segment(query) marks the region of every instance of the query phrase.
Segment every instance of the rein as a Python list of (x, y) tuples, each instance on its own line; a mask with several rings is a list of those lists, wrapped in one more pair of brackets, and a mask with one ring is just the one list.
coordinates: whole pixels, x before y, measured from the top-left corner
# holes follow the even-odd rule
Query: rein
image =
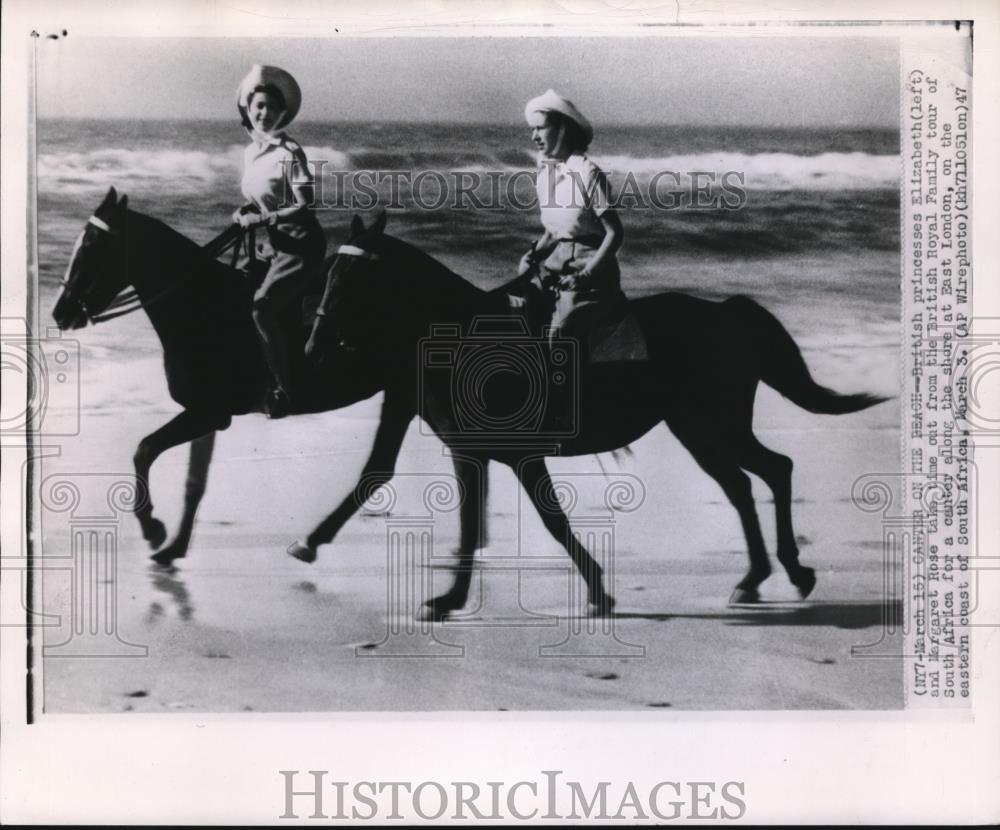
[[(141, 309), (147, 309), (178, 289), (187, 279), (170, 284), (143, 303), (135, 288), (123, 289), (111, 302), (103, 312), (91, 315), (87, 309), (85, 303), (81, 298), (80, 303), (90, 323), (95, 324), (124, 316)], [(230, 248), (234, 248), (234, 260), (244, 237), (238, 224), (233, 224), (209, 242), (202, 246), (202, 251), (211, 259), (215, 259)], [(117, 236), (121, 233), (96, 216), (92, 216), (88, 221), (89, 224), (113, 236)], [(61, 284), (68, 288), (65, 278)]]

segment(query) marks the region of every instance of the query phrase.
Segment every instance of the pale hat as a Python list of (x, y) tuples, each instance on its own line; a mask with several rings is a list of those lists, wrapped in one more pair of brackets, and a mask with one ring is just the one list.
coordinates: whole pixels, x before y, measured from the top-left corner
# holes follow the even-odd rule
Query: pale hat
[(267, 87), (275, 88), (284, 99), (285, 109), (275, 125), (274, 130), (288, 126), (298, 113), (301, 105), (301, 91), (298, 84), (290, 73), (278, 67), (263, 65), (254, 65), (248, 74), (239, 85), (237, 92), (237, 106), (242, 117), (249, 123), (247, 112), (250, 100), (254, 92)]
[(582, 129), (589, 144), (593, 139), (593, 129), (590, 123), (576, 107), (573, 103), (550, 88), (545, 93), (530, 100), (525, 107), (525, 115), (527, 119), (532, 112), (557, 112), (573, 121)]

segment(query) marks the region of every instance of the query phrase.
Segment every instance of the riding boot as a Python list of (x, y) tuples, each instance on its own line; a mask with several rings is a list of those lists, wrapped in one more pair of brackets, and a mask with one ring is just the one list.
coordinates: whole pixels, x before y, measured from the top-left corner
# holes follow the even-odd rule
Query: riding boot
[(275, 387), (269, 394), (265, 402), (265, 411), (266, 417), (273, 420), (283, 418), (292, 413), (292, 407), (290, 401), (286, 393), (279, 387)]
[(254, 313), (266, 361), (271, 372), (274, 384), (265, 401), (265, 413), (269, 419), (280, 419), (292, 413), (294, 409), (289, 389), (290, 385), (286, 345), (283, 333), (277, 323), (259, 309)]

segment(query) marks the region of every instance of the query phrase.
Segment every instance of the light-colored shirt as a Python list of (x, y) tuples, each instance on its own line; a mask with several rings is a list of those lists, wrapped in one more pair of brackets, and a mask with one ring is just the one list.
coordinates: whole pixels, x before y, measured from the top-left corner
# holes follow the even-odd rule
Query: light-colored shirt
[(304, 152), (298, 143), (282, 134), (272, 143), (253, 142), (245, 149), (243, 175), (240, 187), (245, 198), (256, 205), (262, 211), (271, 212), (296, 202), (295, 192), (313, 186), (313, 178)]
[(536, 180), (536, 189), (543, 228), (558, 239), (602, 238), (605, 233), (599, 218), (609, 207), (610, 198), (606, 177), (601, 169), (583, 154), (570, 156), (563, 162), (543, 159)]

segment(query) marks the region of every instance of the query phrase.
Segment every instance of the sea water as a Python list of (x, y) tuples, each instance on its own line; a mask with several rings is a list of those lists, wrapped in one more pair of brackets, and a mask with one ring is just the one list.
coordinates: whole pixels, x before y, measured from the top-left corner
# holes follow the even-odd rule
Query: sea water
[[(620, 213), (627, 237), (620, 253), (623, 288), (631, 297), (673, 289), (716, 299), (736, 294), (751, 295), (777, 314), (803, 347), (811, 366), (825, 370), (824, 381), (854, 378), (850, 386), (892, 392), (896, 383), (899, 313), (899, 144), (896, 130), (780, 129), (654, 126), (600, 127), (588, 155), (607, 172), (613, 194), (633, 186), (641, 198), (621, 201)], [(303, 122), (290, 131), (322, 174), (324, 207), (318, 214), (327, 235), (329, 252), (348, 238), (351, 215), (389, 207), (389, 232), (424, 249), (480, 287), (491, 288), (512, 277), (518, 260), (541, 229), (530, 178), (538, 162), (523, 125)], [(42, 308), (47, 315), (77, 235), (110, 186), (129, 196), (130, 208), (156, 217), (202, 243), (221, 232), (243, 200), (238, 187), (246, 135), (235, 120), (154, 121), (44, 119), (38, 125), (39, 261)], [(678, 183), (686, 191), (697, 178), (717, 184), (727, 175), (740, 192), (739, 199), (699, 207), (691, 197), (660, 206), (649, 201), (650, 182)], [(499, 201), (489, 199), (489, 184), (478, 189), (479, 200), (437, 196), (442, 181), (451, 186), (461, 174), (499, 181)], [(105, 347), (157, 348), (151, 329), (110, 322)], [(367, 200), (351, 182), (384, 179)], [(422, 173), (424, 186), (417, 192), (412, 183)], [(390, 192), (391, 173), (403, 184)]]

